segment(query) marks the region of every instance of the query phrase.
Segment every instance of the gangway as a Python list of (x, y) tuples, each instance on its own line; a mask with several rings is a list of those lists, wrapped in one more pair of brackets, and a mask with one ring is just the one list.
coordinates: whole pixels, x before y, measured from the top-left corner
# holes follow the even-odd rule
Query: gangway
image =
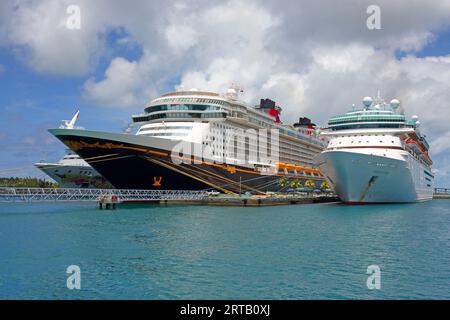
[(149, 190), (127, 189), (93, 189), (83, 188), (79, 189), (73, 188), (20, 188), (0, 187), (0, 202), (41, 202), (45, 201), (50, 202), (70, 201), (77, 202), (81, 201), (92, 202), (96, 202), (105, 197), (110, 196), (116, 196), (119, 202), (129, 202), (169, 200), (201, 200), (208, 196), (208, 192), (204, 190)]

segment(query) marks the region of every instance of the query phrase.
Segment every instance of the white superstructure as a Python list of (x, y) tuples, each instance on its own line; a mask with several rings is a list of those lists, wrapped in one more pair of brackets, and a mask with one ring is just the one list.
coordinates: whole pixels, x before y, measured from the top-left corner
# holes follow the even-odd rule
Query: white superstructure
[[(242, 165), (251, 168), (256, 166), (280, 168), (288, 173), (289, 169), (284, 169), (285, 164), (298, 165), (291, 172), (297, 171), (313, 177), (319, 177), (319, 171), (310, 169), (314, 166), (313, 157), (326, 146), (326, 138), (317, 136), (311, 123), (304, 125), (299, 123), (292, 125), (281, 123), (279, 116), (282, 109), (269, 99), (262, 99), (260, 106), (252, 107), (237, 98), (239, 89), (232, 87), (223, 95), (212, 92), (194, 90), (171, 92), (153, 100), (145, 107), (145, 114), (133, 116), (133, 120), (141, 125), (136, 134), (152, 137), (203, 144), (211, 150), (212, 160), (227, 162), (238, 157), (237, 154), (245, 155), (246, 161)], [(258, 158), (252, 161), (248, 159), (251, 154), (261, 152), (257, 145), (244, 136), (248, 129), (258, 130), (263, 129), (277, 129), (279, 133), (279, 139), (269, 139), (266, 154), (270, 156), (271, 152), (277, 152), (277, 163)], [(241, 142), (233, 148), (228, 148), (236, 137), (241, 135)], [(267, 106), (263, 103), (274, 104)]]
[(87, 163), (71, 150), (66, 150), (66, 153), (62, 159), (55, 163), (41, 162), (35, 163), (34, 165), (58, 183), (63, 188), (101, 188), (110, 187), (109, 185), (102, 176)]
[(418, 117), (414, 116), (407, 120), (398, 100), (393, 98), (390, 103), (386, 103), (379, 97), (374, 100), (367, 96), (363, 101), (363, 108), (359, 110), (355, 109), (343, 115), (333, 117), (329, 120), (328, 128), (321, 133), (330, 137), (327, 148), (316, 159), (316, 163), (333, 186), (341, 200), (348, 203), (373, 203), (412, 202), (432, 199), (434, 177), (431, 171), (432, 162), (428, 154), (429, 146), (424, 136), (420, 133)]

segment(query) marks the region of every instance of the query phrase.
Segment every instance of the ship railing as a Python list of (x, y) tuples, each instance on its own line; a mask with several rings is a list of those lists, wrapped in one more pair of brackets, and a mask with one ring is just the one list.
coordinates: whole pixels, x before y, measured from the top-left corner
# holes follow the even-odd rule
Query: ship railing
[(80, 189), (72, 188), (20, 188), (0, 187), (0, 202), (23, 202), (46, 201), (98, 201), (106, 196), (116, 196), (120, 202), (127, 201), (146, 201), (169, 200), (195, 200), (202, 199), (208, 196), (208, 192), (204, 190), (149, 190), (127, 189), (92, 189), (84, 188)]
[(435, 188), (434, 190), (434, 194), (439, 195), (450, 195), (450, 189), (448, 188)]

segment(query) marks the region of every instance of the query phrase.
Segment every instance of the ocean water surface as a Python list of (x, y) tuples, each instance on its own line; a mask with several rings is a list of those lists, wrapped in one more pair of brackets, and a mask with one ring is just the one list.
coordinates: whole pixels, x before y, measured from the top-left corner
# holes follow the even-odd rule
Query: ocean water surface
[[(435, 200), (429, 202), (413, 204), (350, 206), (338, 204), (320, 204), (251, 208), (192, 206), (168, 206), (120, 207), (116, 211), (99, 210), (94, 203), (62, 203), (0, 204), (0, 299), (289, 299), (450, 299), (450, 200)], [(65, 284), (69, 275), (65, 272), (69, 265), (78, 265), (81, 271), (81, 290), (69, 290)], [(381, 271), (381, 290), (367, 289), (367, 268), (371, 265), (378, 265)]]

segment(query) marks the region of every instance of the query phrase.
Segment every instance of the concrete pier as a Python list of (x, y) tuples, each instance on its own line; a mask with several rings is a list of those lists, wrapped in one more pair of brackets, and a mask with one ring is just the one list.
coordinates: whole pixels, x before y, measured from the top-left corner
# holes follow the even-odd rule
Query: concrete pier
[(108, 210), (112, 208), (114, 211), (116, 208), (116, 204), (120, 203), (119, 202), (117, 195), (108, 195), (100, 197), (98, 202), (99, 204), (99, 209), (101, 210), (103, 209), (103, 205), (105, 205), (105, 209)]
[(247, 207), (276, 206), (283, 205), (306, 204), (316, 203), (335, 202), (339, 201), (339, 198), (334, 195), (297, 195), (275, 194), (277, 195), (263, 196), (230, 196), (226, 195), (216, 196), (212, 196), (197, 200), (165, 200), (159, 201), (160, 204), (167, 205), (197, 205), (220, 206)]
[(450, 189), (448, 188), (435, 188), (434, 190), (433, 199), (450, 199)]

